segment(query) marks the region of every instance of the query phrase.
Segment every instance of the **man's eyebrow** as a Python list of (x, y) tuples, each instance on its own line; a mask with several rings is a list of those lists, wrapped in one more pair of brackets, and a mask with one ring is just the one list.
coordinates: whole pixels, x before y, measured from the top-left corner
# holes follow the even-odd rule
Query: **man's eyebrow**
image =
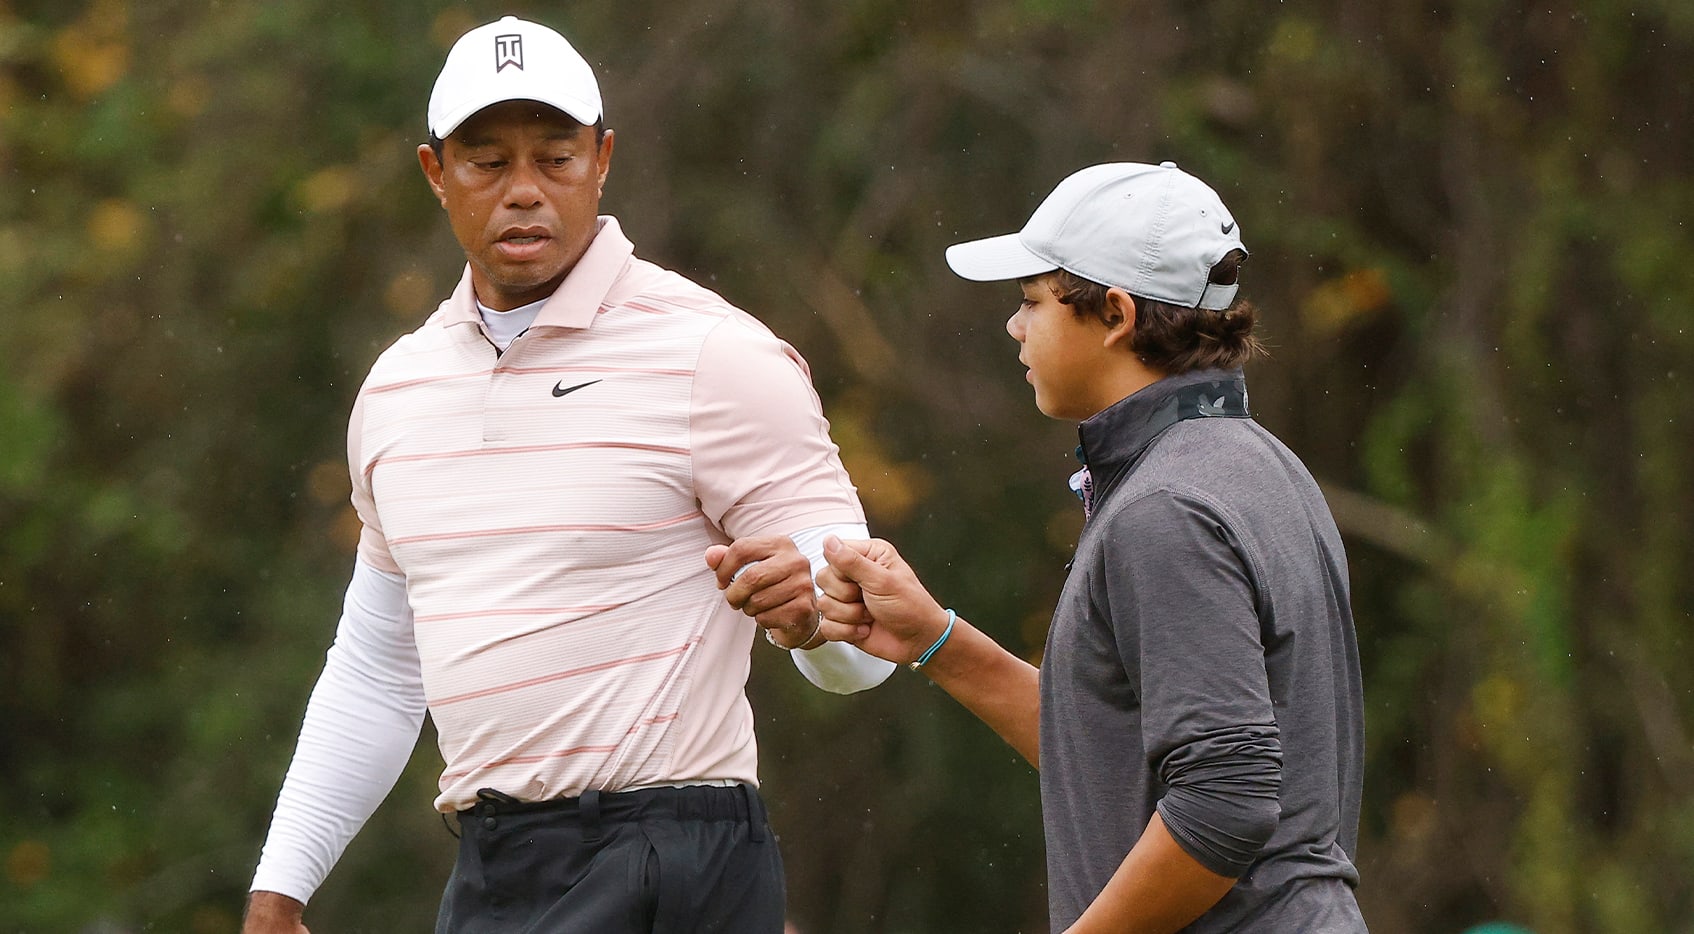
[[(499, 140), (485, 134), (466, 134), (457, 137), (459, 143), (462, 147), (475, 148), (499, 145)], [(567, 142), (575, 140), (581, 127), (576, 126), (567, 128), (561, 127), (547, 132), (541, 137), (545, 142)]]

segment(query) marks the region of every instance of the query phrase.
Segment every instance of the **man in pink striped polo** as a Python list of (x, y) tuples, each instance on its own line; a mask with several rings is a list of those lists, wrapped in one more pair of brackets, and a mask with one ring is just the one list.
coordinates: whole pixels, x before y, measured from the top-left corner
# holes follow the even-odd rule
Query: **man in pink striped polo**
[(812, 577), (826, 535), (865, 538), (863, 513), (831, 440), (803, 359), (754, 318), (687, 279), (638, 258), (616, 219), (597, 212), (613, 149), (593, 72), (561, 35), (509, 17), (466, 33), (451, 50), (429, 101), (430, 144), (418, 147), (421, 167), (469, 261), (457, 289), (422, 326), (381, 355), (359, 393), (349, 426), (349, 464), (362, 534), (338, 634), (310, 703), (252, 887), (245, 931), (302, 933), (302, 907), (403, 769), (427, 709), (445, 761), (436, 808), (456, 814), (462, 840), (436, 928), (442, 932), (781, 931), (783, 922), (783, 868), (759, 798), (752, 716), (745, 694), (752, 640), (760, 627), (818, 687), (848, 693), (881, 683), (893, 666), (819, 636)]

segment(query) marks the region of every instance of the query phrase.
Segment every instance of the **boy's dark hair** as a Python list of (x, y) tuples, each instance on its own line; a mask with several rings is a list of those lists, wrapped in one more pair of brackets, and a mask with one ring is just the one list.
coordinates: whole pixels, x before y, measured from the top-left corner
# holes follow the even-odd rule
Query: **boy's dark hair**
[[(1236, 369), (1265, 352), (1262, 343), (1253, 334), (1258, 312), (1252, 304), (1240, 299), (1224, 310), (1189, 308), (1133, 294), (1137, 315), (1130, 347), (1145, 365), (1169, 375), (1202, 369)], [(1055, 295), (1079, 317), (1092, 315), (1110, 325), (1106, 304), (1107, 287), (1061, 269), (1051, 274), (1049, 283)], [(1234, 249), (1210, 269), (1209, 283), (1221, 285), (1235, 284), (1247, 253)]]
[[(443, 157), (444, 140), (430, 131), (428, 138), (428, 144), (434, 152), (437, 160), (441, 161)], [(604, 118), (603, 117), (594, 123), (595, 141), (597, 146), (603, 141), (606, 130)]]

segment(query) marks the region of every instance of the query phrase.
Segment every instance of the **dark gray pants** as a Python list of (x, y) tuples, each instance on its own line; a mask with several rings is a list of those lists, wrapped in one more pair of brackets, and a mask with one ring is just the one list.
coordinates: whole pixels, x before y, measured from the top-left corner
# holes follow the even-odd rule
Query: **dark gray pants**
[(590, 790), (579, 798), (527, 804), (485, 788), (476, 806), (457, 815), (461, 833), (458, 859), (444, 894), (436, 934), (591, 934), (713, 932), (740, 934), (781, 934), (784, 927), (784, 876), (777, 844), (771, 834), (762, 800), (751, 787), (691, 786), (606, 794)]

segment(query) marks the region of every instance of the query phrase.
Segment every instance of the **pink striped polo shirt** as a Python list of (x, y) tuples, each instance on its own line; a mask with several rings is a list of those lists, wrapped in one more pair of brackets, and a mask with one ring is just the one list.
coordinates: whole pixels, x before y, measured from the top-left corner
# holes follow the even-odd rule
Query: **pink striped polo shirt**
[(615, 219), (602, 216), (597, 239), (523, 334), (500, 355), (482, 331), (468, 270), (453, 295), (416, 331), (395, 342), (376, 362), (358, 397), (348, 435), (353, 500), (364, 525), (359, 551), (366, 563), (405, 576), (428, 703), (445, 761), (436, 806), (445, 811), (469, 807), (479, 788), (492, 787), (526, 800), (689, 781), (757, 781), (753, 719), (745, 694), (754, 622), (726, 605), (702, 556), (708, 544), (864, 519), (800, 355), (754, 318), (676, 273), (637, 258)]

